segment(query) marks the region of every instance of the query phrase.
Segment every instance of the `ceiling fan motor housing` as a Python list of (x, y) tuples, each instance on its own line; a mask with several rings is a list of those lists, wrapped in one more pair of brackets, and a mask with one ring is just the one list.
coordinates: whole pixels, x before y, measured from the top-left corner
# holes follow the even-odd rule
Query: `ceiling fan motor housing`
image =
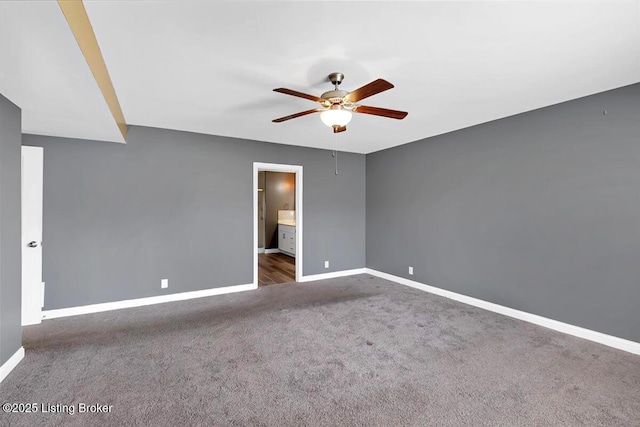
[(340, 103), (345, 96), (349, 94), (349, 92), (348, 91), (340, 90), (332, 90), (334, 91), (329, 91), (322, 94), (321, 98), (328, 100), (333, 104), (336, 103)]

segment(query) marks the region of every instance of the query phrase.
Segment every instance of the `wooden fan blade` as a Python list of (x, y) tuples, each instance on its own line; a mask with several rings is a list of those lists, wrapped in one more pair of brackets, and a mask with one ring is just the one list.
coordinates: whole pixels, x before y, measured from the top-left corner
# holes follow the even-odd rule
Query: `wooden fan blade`
[(292, 119), (310, 114), (317, 112), (323, 111), (323, 109), (310, 109), (312, 110), (308, 110), (301, 112), (300, 112), (287, 116), (272, 120), (272, 122), (277, 123), (278, 123)]
[(408, 113), (402, 111), (366, 106), (358, 106), (353, 109), (354, 112), (359, 113), (375, 115), (385, 117), (396, 119), (400, 120), (407, 116)]
[(333, 131), (334, 133), (338, 133), (343, 132), (347, 130), (346, 125), (344, 126), (335, 126), (333, 127)]
[(357, 102), (363, 99), (390, 89), (394, 87), (392, 84), (385, 80), (381, 79), (378, 79), (360, 88), (353, 91), (346, 96), (345, 99), (351, 102)]
[(316, 96), (307, 94), (289, 89), (283, 88), (277, 88), (272, 91), (277, 92), (307, 99), (313, 101), (321, 103), (325, 102), (325, 100)]

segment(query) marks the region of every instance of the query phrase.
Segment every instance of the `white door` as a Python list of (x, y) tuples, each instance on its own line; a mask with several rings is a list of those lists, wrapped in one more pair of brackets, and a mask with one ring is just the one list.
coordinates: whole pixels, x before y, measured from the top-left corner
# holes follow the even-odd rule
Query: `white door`
[(22, 325), (28, 325), (40, 323), (42, 318), (41, 310), (44, 304), (44, 284), (42, 280), (42, 240), (43, 206), (43, 148), (22, 146), (22, 203), (21, 207), (22, 211)]

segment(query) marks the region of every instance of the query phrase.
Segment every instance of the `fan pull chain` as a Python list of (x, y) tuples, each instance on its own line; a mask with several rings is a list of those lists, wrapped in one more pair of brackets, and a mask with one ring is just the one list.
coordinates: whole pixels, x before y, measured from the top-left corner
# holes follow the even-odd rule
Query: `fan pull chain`
[(337, 144), (336, 137), (336, 133), (333, 133), (333, 144), (332, 157), (336, 157), (336, 150)]
[(332, 155), (335, 159), (335, 175), (338, 175), (338, 165), (337, 146), (337, 133), (333, 133), (334, 145), (334, 147)]

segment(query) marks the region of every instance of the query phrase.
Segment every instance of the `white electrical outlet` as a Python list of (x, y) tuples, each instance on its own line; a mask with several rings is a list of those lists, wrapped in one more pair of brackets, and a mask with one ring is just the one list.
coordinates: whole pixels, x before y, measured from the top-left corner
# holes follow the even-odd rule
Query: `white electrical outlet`
[(414, 267), (410, 266), (409, 265), (408, 270), (409, 275), (413, 275), (414, 273), (413, 268)]
[(328, 260), (324, 262), (324, 266), (325, 270), (327, 268), (329, 268), (329, 262)]
[(169, 285), (168, 280), (169, 279), (161, 279), (161, 288), (168, 288)]

